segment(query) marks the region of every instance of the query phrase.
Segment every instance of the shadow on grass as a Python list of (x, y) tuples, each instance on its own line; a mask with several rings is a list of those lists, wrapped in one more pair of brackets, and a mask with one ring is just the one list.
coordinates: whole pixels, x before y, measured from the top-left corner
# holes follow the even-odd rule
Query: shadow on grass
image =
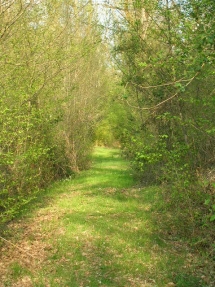
[[(49, 258), (42, 268), (40, 282), (34, 286), (47, 286), (47, 281), (51, 287), (57, 286), (70, 287), (104, 287), (108, 286), (117, 287), (138, 287), (142, 286), (153, 287), (159, 286), (164, 287), (171, 281), (175, 283), (177, 287), (181, 287), (189, 276), (180, 276), (186, 256), (185, 251), (175, 249), (163, 238), (159, 234), (159, 228), (158, 211), (162, 211), (163, 205), (161, 196), (157, 187), (138, 188), (134, 186), (134, 181), (125, 161), (121, 159), (119, 150), (97, 148), (93, 156), (93, 168), (78, 175), (73, 179), (69, 179), (56, 183), (33, 202), (26, 206), (26, 211), (21, 215), (25, 215), (30, 211), (45, 207), (51, 209), (53, 203), (56, 211), (61, 215), (47, 227), (44, 221), (44, 228), (50, 228), (50, 241), (52, 248), (49, 254)], [(183, 287), (197, 287), (193, 284), (199, 281), (192, 279), (189, 284)]]
[[(72, 213), (64, 215), (63, 224), (66, 230), (64, 235), (58, 242), (57, 254), (55, 254), (56, 264), (56, 276), (64, 272), (63, 278), (68, 278), (67, 271), (77, 275), (73, 278), (68, 280), (63, 284), (71, 284), (69, 286), (100, 286), (115, 286), (119, 287), (130, 286), (141, 286), (144, 282), (152, 280), (155, 275), (150, 272), (151, 264), (151, 258), (153, 254), (150, 249), (153, 245), (157, 244), (149, 218), (151, 217), (145, 215), (139, 206), (138, 199), (130, 201), (126, 196), (122, 197), (123, 201), (119, 200), (117, 195), (108, 197), (93, 194), (91, 200), (84, 203), (81, 198), (82, 204), (79, 211), (77, 200), (72, 208)], [(66, 255), (66, 259), (62, 269), (62, 265), (61, 258)], [(75, 271), (72, 267), (75, 261)]]
[[(61, 261), (62, 256), (68, 255), (62, 272), (62, 265), (57, 264), (56, 271), (58, 275), (65, 271), (63, 278), (67, 278), (67, 272), (73, 275), (64, 282), (65, 286), (115, 286), (119, 287), (132, 286), (166, 286), (170, 282), (174, 282), (175, 286), (182, 286), (183, 279), (182, 272), (186, 258), (186, 251), (174, 249), (159, 233), (159, 223), (157, 212), (162, 210), (163, 206), (162, 199), (156, 187), (141, 189), (133, 187), (134, 183), (130, 171), (126, 169), (116, 150), (113, 158), (112, 154), (105, 159), (105, 152), (94, 161), (94, 168), (82, 178), (82, 175), (75, 180), (75, 189), (80, 191), (81, 196), (68, 203), (64, 203), (64, 207), (73, 210), (62, 218), (65, 233), (59, 244), (56, 258)], [(199, 279), (187, 273), (185, 287), (194, 287), (199, 286)], [(71, 272), (71, 265), (75, 262), (76, 267)], [(72, 253), (67, 250), (68, 243), (71, 247)]]
[[(152, 188), (149, 190), (133, 189), (133, 191), (125, 190), (125, 195), (120, 189), (109, 192), (105, 190), (102, 192), (94, 191), (83, 195), (89, 197), (85, 202), (82, 197), (76, 200), (71, 206), (72, 212), (65, 215), (62, 220), (66, 231), (58, 247), (57, 257), (59, 261), (63, 256), (68, 255), (64, 271), (69, 269), (71, 273), (77, 274), (74, 278), (66, 282), (64, 286), (82, 286), (115, 286), (119, 287), (132, 286), (166, 286), (170, 282), (174, 282), (175, 286), (191, 287), (204, 286), (197, 277), (190, 274), (182, 273), (186, 256), (186, 250), (183, 255), (182, 250), (174, 250), (164, 239), (159, 236), (159, 222), (156, 221), (157, 217), (153, 217), (154, 205), (158, 205), (159, 197), (156, 188)], [(77, 268), (71, 272), (71, 266), (74, 259)], [(72, 255), (65, 246), (71, 245)], [(57, 271), (61, 272), (62, 266), (57, 265)]]

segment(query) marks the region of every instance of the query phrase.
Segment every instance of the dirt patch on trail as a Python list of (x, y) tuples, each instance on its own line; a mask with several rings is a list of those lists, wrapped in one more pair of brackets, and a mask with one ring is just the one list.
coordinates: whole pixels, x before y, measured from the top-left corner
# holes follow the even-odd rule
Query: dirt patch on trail
[(37, 272), (43, 268), (44, 263), (52, 249), (52, 247), (48, 242), (48, 240), (52, 235), (50, 231), (44, 230), (44, 223), (51, 226), (51, 222), (59, 217), (59, 212), (57, 213), (54, 211), (40, 210), (33, 219), (23, 220), (13, 222), (8, 225), (8, 230), (10, 235), (0, 239), (0, 287), (10, 286), (15, 287), (31, 287), (35, 281)]

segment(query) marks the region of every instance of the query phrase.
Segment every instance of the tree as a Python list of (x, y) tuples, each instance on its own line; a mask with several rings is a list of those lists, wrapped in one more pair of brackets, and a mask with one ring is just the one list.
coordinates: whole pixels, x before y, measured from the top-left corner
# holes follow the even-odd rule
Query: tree
[(1, 98), (0, 129), (1, 134), (0, 181), (1, 189), (0, 198), (1, 220), (5, 221), (13, 217), (19, 208), (33, 197), (38, 190), (45, 187), (54, 180), (72, 174), (80, 169), (86, 168), (89, 164), (89, 156), (92, 149), (94, 137), (94, 131), (100, 108), (106, 95), (106, 83), (104, 58), (101, 45), (101, 35), (95, 24), (97, 20), (94, 15), (94, 10), (92, 4), (83, 2), (77, 5), (72, 1), (68, 0), (44, 1), (21, 1), (2, 1), (0, 19), (1, 34), (0, 43), (0, 60), (2, 68), (0, 72)]
[[(117, 23), (118, 29), (115, 42), (118, 43), (115, 49), (116, 60), (123, 74), (123, 82), (127, 90), (126, 104), (132, 108), (137, 120), (140, 136), (146, 138), (143, 126), (147, 128), (147, 133), (152, 134), (155, 141), (160, 140), (160, 136), (165, 135), (165, 144), (169, 150), (175, 150), (175, 143), (186, 146), (190, 151), (188, 157), (192, 159), (191, 167), (192, 169), (210, 160), (214, 151), (210, 142), (212, 138), (206, 134), (204, 125), (199, 124), (205, 118), (207, 125), (212, 127), (214, 123), (211, 117), (213, 106), (209, 95), (214, 91), (213, 83), (208, 91), (208, 81), (212, 83), (213, 57), (212, 41), (213, 33), (205, 39), (208, 32), (202, 30), (202, 26), (213, 27), (212, 21), (208, 19), (203, 17), (206, 10), (210, 8), (212, 4), (206, 1), (199, 2), (193, 1), (188, 2), (176, 1), (153, 1), (149, 3), (145, 1), (135, 1), (126, 3), (122, 8), (124, 18)], [(207, 113), (200, 117), (201, 111), (198, 101), (203, 103), (207, 102), (210, 107)], [(200, 84), (204, 96), (199, 99), (199, 92)], [(201, 154), (200, 150), (206, 150), (205, 155)], [(194, 113), (190, 113), (191, 105)], [(194, 13), (198, 10), (198, 16)], [(206, 142), (204, 137), (209, 138)], [(205, 9), (206, 4), (210, 5)]]

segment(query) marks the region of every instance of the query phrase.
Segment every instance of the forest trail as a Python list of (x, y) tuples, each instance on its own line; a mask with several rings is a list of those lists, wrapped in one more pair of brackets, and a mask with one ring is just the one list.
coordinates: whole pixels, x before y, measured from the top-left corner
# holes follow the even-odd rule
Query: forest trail
[(93, 159), (93, 166), (90, 170), (82, 172), (74, 179), (61, 181), (48, 190), (46, 194), (30, 208), (30, 212), (19, 219), (9, 224), (7, 238), (8, 242), (2, 242), (0, 257), (0, 287), (10, 286), (15, 287), (97, 287), (137, 287), (176, 286), (181, 287), (188, 286), (192, 287), (203, 286), (192, 273), (190, 268), (195, 262), (195, 255), (190, 253), (184, 244), (178, 240), (167, 241), (159, 231), (159, 208), (161, 208), (157, 187), (140, 188), (135, 186), (127, 164), (121, 157), (118, 149), (96, 148)]

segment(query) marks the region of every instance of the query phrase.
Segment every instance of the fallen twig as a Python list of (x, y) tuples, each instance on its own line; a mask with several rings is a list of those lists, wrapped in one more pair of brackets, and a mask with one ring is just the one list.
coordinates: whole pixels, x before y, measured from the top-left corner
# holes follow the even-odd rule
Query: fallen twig
[(16, 245), (6, 239), (1, 236), (0, 235), (0, 239), (1, 239), (7, 243), (11, 245), (17, 249), (25, 253), (29, 256), (34, 259), (36, 259), (34, 256), (22, 249)]

